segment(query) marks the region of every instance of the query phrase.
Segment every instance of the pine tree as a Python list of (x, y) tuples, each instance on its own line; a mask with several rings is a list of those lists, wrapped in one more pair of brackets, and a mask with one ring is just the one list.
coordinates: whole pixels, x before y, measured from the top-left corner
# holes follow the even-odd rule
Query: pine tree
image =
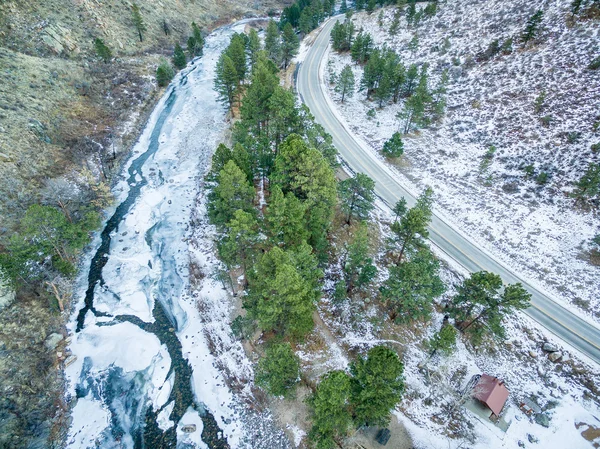
[(590, 163), (582, 177), (579, 179), (575, 185), (575, 190), (572, 195), (579, 201), (587, 199), (592, 199), (600, 195), (600, 164)]
[(109, 47), (107, 47), (102, 39), (98, 38), (97, 37), (94, 41), (94, 45), (97, 55), (102, 59), (104, 63), (109, 63), (112, 58), (112, 53)]
[(352, 69), (348, 64), (342, 70), (335, 89), (337, 93), (341, 94), (341, 102), (344, 103), (345, 96), (351, 97), (353, 96), (355, 84), (355, 80), (354, 75)]
[(298, 52), (299, 48), (299, 40), (292, 26), (289, 23), (283, 28), (281, 52), (284, 65), (284, 69), (286, 69), (290, 61), (295, 57)]
[(431, 188), (427, 188), (419, 197), (415, 206), (410, 209), (393, 224), (391, 228), (395, 236), (396, 241), (400, 248), (400, 252), (397, 261), (400, 265), (407, 250), (417, 249), (423, 246), (422, 239), (428, 238), (428, 232), (427, 228), (431, 219), (432, 213), (432, 201), (433, 192)]
[(369, 243), (366, 223), (362, 223), (354, 236), (352, 242), (348, 245), (346, 257), (342, 265), (345, 277), (346, 293), (349, 294), (356, 288), (361, 288), (368, 285), (375, 277), (377, 273), (377, 268), (373, 265), (373, 261), (369, 254)]
[(538, 10), (535, 14), (530, 17), (527, 21), (526, 27), (524, 31), (521, 36), (522, 41), (526, 43), (536, 37), (539, 33), (541, 29), (540, 26), (543, 19), (543, 10)]
[(198, 57), (203, 55), (203, 49), (205, 41), (201, 31), (197, 24), (193, 21), (191, 25), (192, 29), (192, 36), (189, 37), (187, 43), (187, 47), (190, 58)]
[(182, 69), (186, 66), (187, 62), (185, 54), (181, 46), (180, 46), (178, 42), (175, 46), (174, 50), (174, 54), (172, 60), (173, 64), (176, 68), (181, 70)]
[(271, 19), (268, 24), (266, 31), (265, 40), (265, 49), (269, 58), (277, 65), (279, 65), (281, 60), (281, 41), (280, 34), (279, 30), (275, 21)]
[(505, 332), (502, 320), (516, 310), (526, 309), (530, 304), (531, 294), (526, 291), (520, 283), (507, 285), (502, 291), (503, 284), (502, 279), (497, 274), (482, 271), (473, 274), (457, 288), (457, 294), (452, 299), (448, 307), (448, 314), (455, 319), (459, 328), (462, 332), (469, 333), (474, 344), (480, 344), (484, 335), (489, 332), (502, 339)]
[(446, 290), (439, 276), (439, 263), (428, 249), (422, 248), (409, 260), (395, 266), (390, 267), (389, 276), (380, 289), (382, 297), (393, 311), (391, 315), (396, 322), (408, 323), (415, 320), (427, 320), (431, 317), (433, 299), (441, 295)]
[(280, 187), (276, 185), (271, 189), (271, 194), (266, 212), (266, 220), (270, 237), (274, 244), (289, 247), (297, 246), (308, 240), (309, 234), (306, 225), (305, 217), (307, 209), (306, 204), (302, 202), (290, 191), (285, 196)]
[(392, 411), (400, 401), (404, 388), (404, 380), (403, 375), (404, 367), (397, 354), (392, 350), (384, 346), (375, 346), (369, 350), (366, 359), (359, 356), (355, 362), (351, 364), (351, 372), (353, 376), (351, 383), (351, 401), (357, 425), (378, 426), (384, 427), (389, 423)]
[(339, 9), (339, 13), (344, 14), (348, 9), (348, 8), (346, 0), (342, 0), (341, 5)]
[(361, 172), (352, 177), (338, 183), (342, 211), (347, 214), (346, 223), (350, 224), (352, 216), (362, 221), (367, 219), (370, 212), (374, 206), (375, 195), (374, 192), (375, 182), (369, 177)]
[(233, 62), (238, 79), (238, 85), (244, 81), (247, 71), (247, 66), (244, 35), (241, 33), (235, 33), (232, 37), (230, 43), (226, 49), (225, 52)]
[(294, 252), (286, 252), (278, 247), (273, 247), (270, 251), (262, 255), (249, 276), (249, 290), (248, 295), (244, 302), (244, 306), (257, 321), (260, 328), (264, 331), (273, 331), (280, 336), (294, 338), (301, 338), (313, 329), (314, 323), (312, 317), (315, 307), (315, 301), (319, 294), (318, 285), (312, 268), (316, 269), (316, 262), (307, 270), (304, 263), (296, 257)]
[(242, 210), (249, 213), (254, 213), (253, 202), (255, 194), (254, 187), (247, 180), (246, 174), (237, 166), (233, 160), (229, 160), (219, 174), (217, 180), (217, 185), (209, 192), (208, 215), (212, 223), (219, 227), (223, 228), (228, 222), (234, 218), (236, 210)]
[(366, 0), (355, 0), (355, 7), (357, 11), (360, 11), (364, 9), (365, 7)]
[(427, 345), (431, 351), (432, 356), (439, 351), (448, 354), (454, 350), (456, 346), (456, 338), (457, 334), (456, 330), (452, 325), (448, 324), (444, 324), (439, 331), (435, 333), (433, 337), (427, 342)]
[(319, 151), (308, 147), (299, 135), (291, 134), (282, 144), (276, 157), (274, 169), (271, 178), (271, 183), (279, 185), (284, 193), (293, 192), (296, 197), (307, 203), (307, 227), (310, 233), (309, 243), (321, 257), (325, 256), (327, 241), (326, 237), (333, 217), (333, 210), (337, 200), (335, 175), (330, 165)]
[(368, 14), (371, 14), (375, 9), (377, 4), (377, 0), (366, 0), (366, 10)]
[(294, 394), (295, 387), (298, 382), (300, 370), (300, 362), (298, 358), (294, 353), (289, 343), (275, 343), (267, 347), (265, 357), (260, 360), (256, 371), (256, 383), (267, 390), (271, 395), (288, 397)]
[(166, 61), (162, 61), (158, 67), (156, 71), (157, 84), (162, 87), (167, 86), (173, 78), (175, 74), (173, 69), (170, 64)]
[(248, 267), (255, 247), (259, 241), (259, 224), (254, 214), (239, 209), (234, 212), (233, 217), (226, 225), (226, 232), (219, 241), (217, 246), (220, 257), (230, 269), (236, 266), (241, 266), (245, 274)]
[(347, 435), (348, 432), (352, 425), (352, 418), (349, 406), (349, 402), (351, 390), (351, 381), (349, 376), (343, 371), (332, 371), (323, 376), (315, 392), (307, 401), (312, 411), (312, 427), (309, 433), (309, 439), (320, 449), (332, 449), (338, 440)]
[(352, 58), (353, 61), (360, 64), (364, 64), (368, 62), (374, 50), (373, 45), (373, 40), (370, 34), (366, 33), (361, 30), (357, 35), (352, 44), (350, 49)]
[(142, 18), (139, 6), (135, 3), (133, 3), (131, 8), (132, 12), (132, 21), (135, 28), (138, 33), (139, 39), (141, 43), (143, 40), (143, 33), (148, 30)]
[(214, 83), (214, 87), (219, 96), (219, 100), (226, 105), (231, 110), (234, 104), (238, 91), (239, 77), (234, 62), (224, 51), (217, 62)]
[(249, 55), (250, 68), (253, 69), (258, 59), (258, 53), (261, 49), (261, 44), (259, 36), (256, 30), (252, 28), (249, 33), (249, 37), (247, 46)]
[(399, 8), (395, 11), (392, 22), (389, 29), (389, 34), (393, 36), (395, 36), (397, 33), (399, 29), (400, 21), (400, 14), (401, 12)]
[(396, 158), (402, 156), (404, 148), (403, 147), (403, 143), (400, 132), (395, 132), (390, 139), (385, 142), (382, 149), (382, 154), (389, 158)]

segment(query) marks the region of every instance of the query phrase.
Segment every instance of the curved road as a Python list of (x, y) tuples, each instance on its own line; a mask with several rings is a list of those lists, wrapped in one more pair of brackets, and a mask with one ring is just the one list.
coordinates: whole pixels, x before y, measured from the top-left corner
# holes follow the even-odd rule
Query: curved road
[[(522, 283), (532, 295), (531, 306), (525, 312), (544, 327), (595, 362), (600, 364), (600, 330), (595, 326), (583, 320), (522, 279), (512, 270), (496, 260), (468, 238), (454, 229), (435, 213), (430, 226), (430, 240), (441, 250), (470, 272), (485, 270), (499, 274), (506, 283)], [(307, 54), (298, 72), (297, 89), (304, 103), (308, 106), (318, 122), (332, 135), (334, 144), (344, 160), (354, 172), (363, 172), (376, 181), (376, 193), (390, 206), (402, 197), (406, 198), (408, 204), (412, 206), (415, 202), (414, 196), (404, 189), (387, 167), (368, 150), (364, 148), (348, 130), (332, 110), (333, 105), (327, 97), (320, 79), (321, 68), (328, 45), (331, 29), (340, 16), (326, 23)]]

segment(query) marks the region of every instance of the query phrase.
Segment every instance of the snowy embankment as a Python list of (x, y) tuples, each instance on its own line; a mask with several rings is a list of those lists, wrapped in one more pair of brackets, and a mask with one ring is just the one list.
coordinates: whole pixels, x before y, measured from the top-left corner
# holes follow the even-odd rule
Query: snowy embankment
[[(143, 187), (124, 213), (120, 205), (111, 219), (121, 219), (110, 238), (110, 248), (102, 257), (106, 259), (99, 282), (93, 285), (93, 308), (86, 311), (84, 328), (76, 332), (75, 314), (69, 329), (73, 334), (70, 349), (77, 359), (65, 370), (70, 381), (68, 394), (76, 399), (67, 445), (74, 448), (101, 447), (132, 447), (147, 437), (148, 411), (155, 412), (155, 435), (161, 432), (193, 447), (223, 447), (221, 438), (225, 437), (230, 447), (285, 447), (281, 434), (269, 426), (269, 416), (245, 410), (242, 400), (248, 397), (232, 392), (223, 373), (224, 365), (230, 378), (245, 378), (251, 385), (252, 371), (241, 345), (231, 338), (229, 324), (230, 299), (220, 284), (212, 278), (218, 263), (213, 256), (210, 230), (204, 219), (204, 193), (200, 186), (214, 149), (221, 140), (225, 126), (225, 112), (219, 104), (213, 90), (214, 68), (219, 55), (228, 43), (231, 33), (243, 31), (246, 20), (214, 32), (207, 37), (204, 54), (176, 77), (150, 118), (124, 171), (134, 175), (135, 180), (129, 184), (124, 180), (115, 189), (119, 204), (129, 199), (137, 182)], [(90, 262), (76, 293), (80, 299), (75, 310), (82, 309)], [(190, 281), (190, 259), (200, 265), (204, 276)], [(227, 353), (215, 351), (214, 340), (227, 341)], [(190, 388), (185, 378), (191, 372), (191, 397), (185, 397)], [(94, 251), (101, 246), (99, 236), (94, 243)], [(139, 162), (147, 151), (151, 151), (149, 159)], [(208, 421), (213, 427), (205, 429)]]
[[(581, 176), (589, 162), (600, 162), (600, 154), (589, 149), (600, 139), (594, 128), (600, 97), (600, 71), (587, 70), (587, 65), (596, 56), (600, 27), (596, 20), (566, 25), (570, 1), (531, 2), (488, 0), (483, 7), (479, 0), (439, 3), (437, 15), (410, 28), (402, 15), (398, 34), (389, 36), (394, 8), (384, 8), (383, 27), (378, 24), (379, 10), (371, 15), (361, 13), (353, 16), (356, 30), (362, 28), (372, 35), (377, 45), (387, 44), (400, 54), (405, 65), (429, 63), (431, 78), (430, 87), (436, 87), (443, 69), (450, 69), (447, 115), (441, 123), (404, 139), (405, 151), (403, 158), (392, 168), (408, 189), (417, 192), (430, 185), (436, 193), (436, 206), (452, 222), (507, 265), (573, 308), (596, 320), (600, 319), (600, 269), (588, 262), (589, 240), (600, 231), (597, 215), (592, 212), (574, 209), (574, 200), (568, 197), (573, 182)], [(395, 115), (402, 109), (402, 101), (377, 109), (377, 104), (365, 100), (365, 92), (357, 92), (343, 103), (329, 84), (328, 90), (343, 117), (379, 158), (382, 145), (402, 125)], [(544, 9), (543, 32), (539, 41), (525, 48), (517, 41), (526, 21), (538, 9)], [(476, 55), (485, 50), (494, 38), (503, 42), (514, 36), (513, 52), (508, 55), (499, 54), (488, 62), (476, 62)], [(363, 69), (353, 64), (349, 55), (329, 52), (329, 66), (337, 75), (346, 64), (351, 64), (358, 86)], [(541, 111), (535, 112), (534, 101), (544, 91), (546, 95)], [(482, 162), (491, 145), (497, 148), (488, 166)], [(538, 184), (534, 178), (544, 172), (550, 177), (546, 184)], [(417, 35), (419, 48), (413, 52), (408, 44)], [(533, 175), (526, 177), (524, 167), (533, 165)], [(375, 108), (375, 118), (368, 119), (367, 112)], [(324, 67), (326, 77), (329, 71), (327, 61)], [(542, 117), (551, 117), (549, 125)]]

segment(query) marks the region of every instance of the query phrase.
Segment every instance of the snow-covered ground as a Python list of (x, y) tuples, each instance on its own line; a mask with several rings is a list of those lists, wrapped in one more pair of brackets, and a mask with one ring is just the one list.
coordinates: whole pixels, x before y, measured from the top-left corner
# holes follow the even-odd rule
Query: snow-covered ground
[[(203, 410), (208, 411), (230, 447), (285, 447), (285, 439), (270, 426), (268, 414), (245, 411), (242, 400), (246, 397), (231, 391), (222, 372), (224, 365), (236, 375), (251, 380), (250, 362), (246, 359), (240, 344), (231, 339), (229, 325), (229, 297), (211, 275), (218, 263), (211, 257), (211, 234), (191, 226), (192, 215), (203, 217), (203, 192), (199, 185), (209, 165), (212, 153), (221, 139), (225, 126), (225, 111), (218, 103), (213, 87), (215, 64), (232, 33), (243, 31), (245, 24), (243, 20), (230, 27), (219, 29), (207, 37), (203, 58), (197, 60), (177, 76), (156, 108), (133, 151), (133, 155), (124, 173), (155, 144), (158, 149), (139, 168), (130, 186), (125, 179), (116, 188), (118, 203), (124, 202), (136, 183), (147, 182), (112, 234), (106, 263), (102, 270), (102, 281), (94, 287), (94, 306), (97, 312), (87, 311), (84, 328), (76, 332), (76, 313), (69, 327), (73, 337), (69, 348), (77, 359), (66, 369), (70, 397), (77, 398), (73, 410), (73, 422), (68, 435), (68, 446), (73, 448), (102, 447), (132, 447), (139, 440), (148, 407), (157, 412), (156, 423), (163, 432), (175, 425), (178, 443), (187, 443), (194, 447), (207, 447), (201, 438), (205, 422), (201, 417)], [(177, 422), (173, 422), (171, 413), (177, 404), (171, 393), (177, 382), (176, 376), (186, 370), (174, 371), (170, 354), (182, 354), (192, 370), (192, 404)], [(161, 344), (169, 339), (159, 332), (154, 301), (159, 301), (166, 316), (168, 332), (175, 333), (180, 343)], [(207, 337), (228, 341), (230, 351), (216, 358), (211, 354), (213, 343)], [(190, 282), (190, 259), (202, 262), (206, 277)], [(84, 269), (77, 295), (76, 312), (83, 306), (88, 270)], [(100, 245), (99, 236), (93, 244), (94, 252)], [(199, 307), (207, 302), (212, 307)]]
[[(421, 22), (417, 28), (408, 27), (403, 16), (396, 36), (388, 35), (395, 8), (384, 8), (383, 27), (378, 25), (379, 9), (371, 15), (360, 13), (353, 16), (356, 30), (363, 28), (373, 36), (377, 45), (388, 44), (400, 54), (405, 64), (429, 62), (432, 88), (436, 86), (443, 69), (450, 69), (447, 113), (442, 123), (405, 138), (405, 155), (393, 168), (406, 187), (417, 192), (429, 184), (436, 192), (436, 206), (459, 227), (497, 257), (546, 290), (596, 320), (600, 320), (600, 268), (586, 261), (589, 240), (600, 231), (597, 213), (574, 209), (569, 193), (589, 162), (600, 162), (600, 155), (589, 148), (600, 140), (595, 128), (600, 101), (600, 71), (587, 70), (587, 64), (597, 56), (600, 26), (597, 20), (566, 25), (570, 0), (526, 1), (519, 0), (453, 1), (438, 3), (438, 15)], [(365, 140), (376, 154), (401, 124), (395, 115), (402, 107), (402, 101), (377, 109), (376, 103), (365, 101), (365, 92), (357, 92), (343, 104), (330, 85), (329, 92), (351, 129)], [(525, 47), (517, 40), (528, 18), (540, 8), (544, 11), (543, 32), (539, 40)], [(515, 37), (513, 54), (497, 56), (488, 62), (477, 62), (476, 57), (494, 38), (503, 42), (510, 37)], [(338, 74), (347, 63), (353, 67), (357, 86), (362, 76), (362, 69), (351, 62), (349, 55), (330, 52), (325, 74), (331, 69)], [(482, 167), (483, 157), (492, 144), (497, 149), (488, 168)], [(543, 90), (547, 97), (540, 113), (535, 112), (534, 101)], [(533, 179), (542, 172), (550, 175), (547, 185), (540, 186)], [(413, 53), (407, 46), (417, 33), (419, 48)], [(525, 177), (524, 166), (534, 165), (534, 177)], [(552, 116), (549, 126), (542, 125), (541, 116)], [(367, 119), (367, 111), (374, 108), (376, 113), (373, 119)]]
[[(405, 366), (406, 389), (399, 407), (394, 414), (410, 433), (415, 447), (421, 449), (441, 449), (465, 447), (476, 449), (517, 448), (522, 441), (526, 447), (569, 448), (584, 449), (594, 447), (581, 435), (590, 425), (600, 429), (600, 408), (589, 387), (597, 388), (598, 370), (586, 366), (561, 349), (561, 342), (537, 330), (535, 324), (521, 312), (506, 321), (507, 335), (505, 341), (475, 350), (459, 336), (456, 350), (450, 355), (438, 354), (431, 358), (423, 344), (441, 327), (443, 313), (434, 313), (432, 321), (424, 325), (419, 323), (412, 328), (391, 326), (384, 313), (377, 304), (363, 304), (359, 299), (336, 305), (325, 299), (318, 308), (322, 318), (332, 332), (337, 344), (347, 351), (366, 352), (369, 348), (378, 344), (386, 344), (400, 352)], [(488, 421), (477, 417), (461, 405), (462, 393), (472, 376), (485, 372), (504, 380), (510, 393), (503, 419), (511, 425), (505, 434)], [(550, 419), (547, 428), (536, 423), (519, 409), (520, 402), (533, 398)], [(379, 201), (373, 216), (374, 226), (379, 225), (382, 241), (389, 235), (388, 224), (393, 221), (392, 213)], [(452, 286), (459, 283), (462, 276), (444, 264), (440, 274), (448, 290), (438, 301), (445, 301), (456, 292)], [(547, 340), (563, 351), (564, 362), (551, 362), (541, 347)], [(308, 354), (300, 353), (304, 360), (316, 359)]]

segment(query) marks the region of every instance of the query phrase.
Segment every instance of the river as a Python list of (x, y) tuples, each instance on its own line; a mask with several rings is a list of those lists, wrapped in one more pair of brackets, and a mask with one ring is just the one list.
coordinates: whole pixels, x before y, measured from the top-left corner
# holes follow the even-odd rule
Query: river
[[(206, 220), (202, 178), (208, 168), (213, 150), (222, 139), (225, 128), (225, 113), (213, 90), (214, 68), (232, 33), (244, 30), (245, 21), (219, 29), (207, 36), (204, 54), (177, 75), (152, 113), (115, 190), (117, 203), (102, 231), (95, 239), (76, 293), (77, 304), (69, 328), (72, 338), (70, 349), (77, 358), (66, 370), (69, 383), (68, 396), (74, 403), (67, 444), (71, 448), (153, 448), (190, 447), (222, 449), (231, 447), (276, 448), (290, 446), (267, 412), (250, 410), (252, 368), (239, 343), (232, 338), (229, 327), (231, 303), (224, 289), (213, 275), (218, 264), (212, 246), (212, 231)], [(191, 262), (202, 275), (189, 282)], [(238, 381), (240, 391), (231, 392), (232, 377)]]

